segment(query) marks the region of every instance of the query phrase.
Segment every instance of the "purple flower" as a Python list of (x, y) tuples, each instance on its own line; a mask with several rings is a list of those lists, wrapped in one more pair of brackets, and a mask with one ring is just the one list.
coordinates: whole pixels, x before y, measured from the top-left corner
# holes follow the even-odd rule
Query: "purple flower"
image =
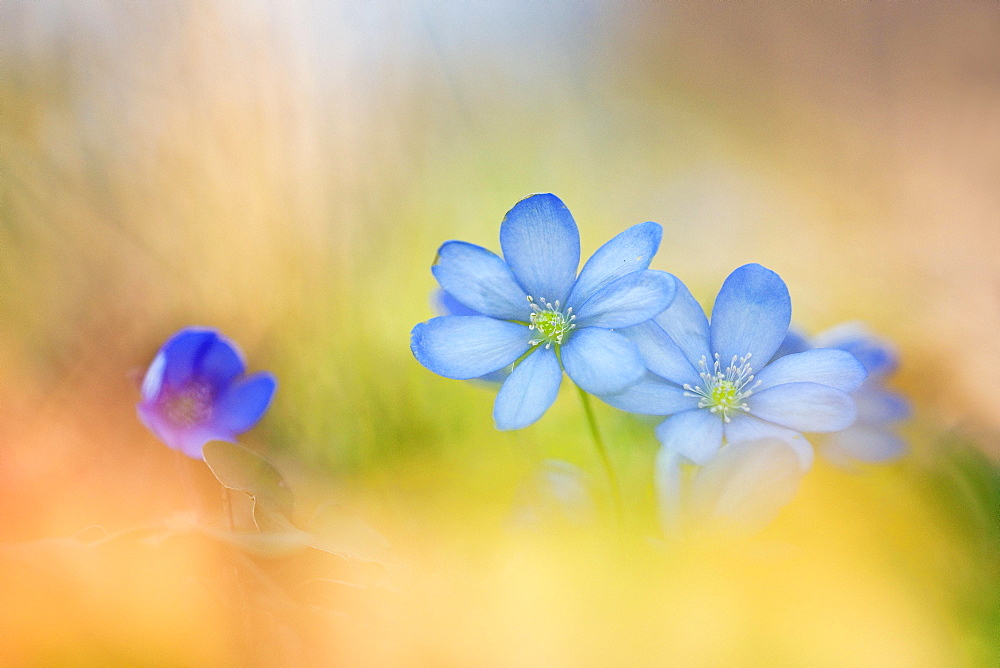
[(242, 356), (234, 344), (215, 330), (194, 327), (181, 330), (163, 345), (147, 371), (142, 386), (138, 414), (145, 425), (168, 446), (196, 459), (202, 458), (202, 447), (207, 441), (218, 440), (234, 442), (237, 436), (257, 423), (269, 405), (276, 387), (274, 375), (263, 372), (244, 377), (245, 366)]

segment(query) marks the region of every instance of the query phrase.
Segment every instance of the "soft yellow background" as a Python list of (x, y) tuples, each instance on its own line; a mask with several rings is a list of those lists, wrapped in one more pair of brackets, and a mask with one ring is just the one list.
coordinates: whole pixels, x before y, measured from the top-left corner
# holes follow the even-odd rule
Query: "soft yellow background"
[[(1000, 391), (1000, 9), (995, 4), (845, 3), (521, 3), (9, 2), (0, 7), (0, 550), (0, 663), (212, 665), (237, 663), (443, 665), (989, 665), (998, 657), (997, 473)], [(532, 192), (555, 192), (579, 222), (585, 257), (613, 234), (646, 219), (662, 223), (665, 238), (652, 267), (673, 272), (708, 306), (728, 271), (751, 260), (778, 271), (790, 286), (796, 322), (814, 332), (846, 319), (862, 319), (901, 347), (899, 387), (914, 399), (917, 416), (906, 432), (914, 451), (901, 463), (846, 474), (819, 461), (793, 502), (761, 536), (698, 535), (681, 544), (661, 542), (652, 504), (653, 422), (597, 406), (633, 516), (626, 537), (604, 526), (513, 529), (516, 501), (544, 458), (566, 458), (591, 475), (600, 500), (602, 475), (570, 387), (539, 424), (517, 433), (496, 433), (490, 419), (492, 391), (435, 376), (411, 359), (409, 328), (432, 315), (430, 265), (441, 242), (458, 238), (496, 249), (499, 221), (517, 200)], [(382, 532), (393, 546), (386, 576), (351, 567), (255, 561), (183, 530), (184, 522), (222, 522), (222, 493), (203, 465), (173, 456), (135, 418), (138, 380), (162, 341), (188, 323), (217, 327), (242, 345), (252, 370), (270, 369), (280, 378), (276, 404), (244, 442), (280, 464), (308, 509), (333, 498)], [(169, 540), (96, 540), (168, 517), (183, 527)], [(330, 568), (368, 586), (329, 585)]]

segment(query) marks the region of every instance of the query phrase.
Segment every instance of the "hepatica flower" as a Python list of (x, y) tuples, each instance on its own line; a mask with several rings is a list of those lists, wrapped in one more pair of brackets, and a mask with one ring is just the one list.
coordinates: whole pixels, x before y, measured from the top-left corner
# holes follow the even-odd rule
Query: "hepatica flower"
[(848, 351), (861, 362), (867, 371), (867, 379), (851, 394), (857, 406), (857, 419), (851, 426), (824, 439), (820, 446), (822, 455), (835, 464), (842, 466), (850, 466), (858, 462), (876, 463), (890, 461), (900, 457), (908, 450), (905, 442), (896, 432), (896, 427), (911, 414), (910, 404), (903, 396), (887, 388), (886, 381), (898, 367), (898, 355), (891, 342), (873, 335), (863, 323), (849, 322), (833, 327), (809, 339), (791, 330), (775, 356), (818, 348), (834, 348)]
[(138, 414), (147, 427), (168, 446), (194, 458), (201, 459), (203, 444), (212, 440), (235, 442), (236, 436), (256, 424), (268, 407), (276, 387), (276, 381), (270, 373), (262, 372), (244, 377), (245, 364), (239, 351), (233, 343), (213, 329), (187, 328), (178, 332), (162, 346), (146, 373), (142, 386)]
[(671, 416), (657, 427), (657, 436), (667, 451), (675, 452), (702, 466), (716, 455), (724, 441), (732, 444), (776, 437), (792, 446), (804, 468), (811, 464), (813, 450), (800, 432), (834, 432), (847, 428), (856, 418), (856, 406), (850, 395), (865, 380), (864, 366), (845, 350), (819, 349), (788, 355), (768, 364), (785, 337), (790, 322), (791, 304), (786, 286), (777, 274), (759, 265), (751, 264), (736, 269), (726, 280), (714, 304), (711, 323), (685, 286), (677, 282), (677, 295), (671, 306), (652, 321), (622, 332), (639, 346), (650, 373), (622, 393), (601, 398), (612, 405), (631, 412)]
[(449, 307), (451, 313), (417, 325), (411, 333), (411, 350), (418, 361), (431, 371), (448, 378), (469, 380), (512, 366), (497, 395), (492, 416), (498, 429), (522, 429), (540, 418), (556, 398), (564, 370), (582, 390), (597, 395), (620, 392), (643, 375), (645, 365), (635, 344), (613, 330), (644, 323), (671, 304), (676, 282), (669, 274), (647, 269), (663, 231), (652, 221), (633, 226), (599, 248), (576, 276), (581, 253), (577, 225), (565, 205), (552, 194), (540, 194), (523, 199), (508, 213), (501, 225), (500, 238), (503, 258), (482, 247), (459, 241), (448, 241), (440, 249), (432, 272), (443, 290), (467, 311)]

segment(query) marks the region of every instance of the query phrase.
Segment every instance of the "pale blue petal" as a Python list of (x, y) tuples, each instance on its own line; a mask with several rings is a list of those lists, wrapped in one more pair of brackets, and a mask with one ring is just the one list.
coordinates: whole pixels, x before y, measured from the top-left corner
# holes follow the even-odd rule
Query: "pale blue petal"
[(526, 294), (520, 286), (510, 268), (499, 256), (482, 247), (460, 241), (450, 241), (441, 246), (436, 263), (432, 267), (432, 272), (443, 289), (466, 307), (487, 316), (507, 320), (528, 321), (531, 310)]
[(636, 345), (648, 369), (657, 375), (681, 386), (686, 383), (696, 386), (700, 383), (699, 375), (680, 348), (654, 320), (635, 326), (618, 330), (620, 334), (624, 335)]
[(495, 386), (502, 384), (506, 379), (510, 375), (511, 371), (509, 366), (505, 366), (495, 371), (472, 380), (475, 383), (482, 383), (486, 385)]
[(544, 299), (548, 302), (560, 301), (564, 306), (575, 279), (580, 257), (580, 245), (579, 234), (575, 221), (567, 208), (559, 198), (550, 194), (537, 194), (522, 200), (509, 211), (501, 225), (500, 242), (504, 257), (523, 289), (538, 302)]
[(660, 244), (662, 233), (661, 225), (653, 222), (646, 222), (631, 227), (613, 238), (596, 251), (587, 262), (578, 277), (567, 303), (570, 306), (576, 306), (584, 303), (598, 291), (618, 278), (632, 272), (647, 269)]
[(726, 446), (693, 477), (691, 484), (691, 507), (696, 517), (703, 521), (724, 522), (727, 528), (745, 532), (753, 532), (761, 529), (773, 520), (780, 510), (792, 500), (797, 492), (804, 473), (791, 449), (782, 440), (767, 439)]
[(912, 412), (909, 401), (901, 395), (884, 389), (877, 385), (870, 388), (867, 383), (853, 394), (858, 412), (857, 422), (875, 425), (893, 423), (909, 418)]
[(698, 370), (700, 359), (712, 360), (712, 355), (709, 348), (710, 334), (709, 323), (702, 308), (693, 297), (687, 287), (675, 277), (676, 290), (674, 299), (669, 307), (659, 315), (654, 320), (671, 338), (683, 352), (692, 366)]
[(823, 442), (821, 449), (823, 456), (835, 464), (842, 466), (850, 466), (856, 462), (879, 463), (895, 460), (903, 456), (909, 450), (906, 442), (896, 434), (885, 430), (859, 425), (855, 425), (843, 431), (831, 435)]
[(712, 350), (720, 356), (724, 369), (733, 357), (742, 358), (747, 355), (752, 355), (750, 366), (764, 364), (770, 360), (786, 336), (791, 316), (791, 304), (787, 286), (777, 274), (757, 264), (747, 264), (733, 271), (722, 286), (713, 308), (711, 324)]
[(501, 387), (494, 403), (493, 415), (496, 428), (502, 430), (512, 430), (526, 427), (538, 420), (556, 399), (561, 381), (562, 373), (558, 360), (553, 349), (547, 349), (542, 346), (538, 348), (519, 363)]
[(898, 354), (895, 348), (888, 340), (878, 337), (871, 333), (867, 326), (859, 322), (847, 322), (828, 329), (815, 336), (812, 342), (814, 347), (838, 348), (851, 353), (864, 365), (869, 375), (887, 375), (893, 372), (898, 365)]
[(523, 325), (481, 316), (441, 316), (416, 325), (411, 332), (411, 349), (416, 359), (429, 370), (449, 378), (467, 380), (488, 374), (512, 363), (529, 349), (530, 330)]
[[(442, 315), (457, 315), (462, 316), (483, 315), (469, 308), (460, 302), (444, 290), (438, 289), (434, 294), (432, 300), (436, 311)], [(497, 385), (503, 382), (510, 373), (510, 369), (506, 366), (495, 371), (472, 380), (475, 381), (480, 381), (488, 385)]]
[(809, 382), (830, 386), (849, 394), (860, 387), (866, 376), (865, 369), (855, 357), (846, 351), (833, 349), (815, 349), (804, 352), (789, 354), (769, 364), (755, 375), (760, 385), (755, 391), (759, 392), (781, 384), (793, 382)]
[(743, 414), (733, 416), (731, 422), (725, 425), (725, 435), (727, 443), (732, 444), (769, 439), (779, 439), (788, 444), (795, 453), (803, 469), (807, 470), (811, 467), (814, 457), (813, 447), (807, 439), (800, 433), (757, 418), (751, 415)]
[(218, 399), (211, 422), (222, 433), (238, 434), (249, 429), (260, 420), (272, 400), (276, 387), (276, 380), (271, 373), (261, 372), (247, 377), (229, 387)]
[(154, 359), (147, 371), (141, 387), (141, 397), (143, 402), (152, 402), (159, 394), (162, 387), (164, 373), (166, 365), (166, 354), (161, 350)]
[(433, 295), (432, 300), (435, 311), (440, 315), (464, 316), (481, 315), (482, 314), (464, 305), (444, 290), (438, 289)]
[(792, 324), (778, 349), (771, 358), (772, 362), (786, 355), (804, 352), (811, 349), (813, 347), (801, 329), (794, 324)]
[(676, 281), (672, 276), (664, 272), (652, 270), (643, 270), (630, 273), (607, 285), (596, 293), (577, 310), (577, 323), (579, 327), (596, 326), (610, 328), (623, 328), (642, 323), (656, 316), (669, 306), (674, 297)]
[(694, 409), (675, 414), (660, 424), (656, 429), (656, 436), (665, 449), (679, 453), (699, 465), (704, 465), (717, 453), (721, 445), (723, 436), (723, 421), (717, 416), (704, 409)]
[(621, 392), (641, 377), (644, 372), (643, 361), (635, 345), (623, 336), (613, 331), (596, 327), (590, 327), (572, 333), (569, 339), (561, 348), (561, 361), (566, 372), (576, 385), (590, 394), (603, 395)]
[(649, 415), (671, 415), (697, 407), (698, 401), (696, 397), (685, 396), (685, 392), (682, 388), (648, 372), (623, 392), (599, 397), (606, 403), (627, 412)]
[(837, 389), (814, 383), (787, 383), (753, 394), (747, 401), (752, 415), (788, 428), (804, 432), (830, 432), (845, 429), (854, 422), (856, 415), (855, 403), (849, 395)]

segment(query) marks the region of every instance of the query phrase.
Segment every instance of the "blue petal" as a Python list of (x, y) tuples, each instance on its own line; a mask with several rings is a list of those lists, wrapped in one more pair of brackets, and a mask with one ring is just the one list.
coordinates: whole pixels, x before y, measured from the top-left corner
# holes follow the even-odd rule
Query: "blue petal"
[(636, 326), (617, 330), (635, 344), (647, 368), (657, 375), (681, 386), (686, 383), (697, 385), (700, 381), (698, 373), (688, 360), (684, 353), (669, 335), (653, 320)]
[(855, 403), (849, 395), (837, 389), (814, 383), (785, 383), (754, 394), (747, 400), (752, 415), (788, 428), (804, 432), (825, 432), (838, 431), (846, 428), (854, 422), (856, 415)]
[(831, 328), (817, 335), (812, 342), (815, 347), (839, 348), (853, 354), (865, 367), (869, 375), (887, 375), (894, 371), (898, 364), (898, 355), (893, 345), (888, 341), (872, 334), (864, 324), (859, 322), (846, 322)]
[(570, 306), (583, 304), (598, 291), (618, 278), (632, 272), (647, 269), (660, 244), (662, 233), (661, 225), (653, 222), (646, 222), (632, 227), (619, 234), (606, 243), (593, 254), (580, 272), (567, 303)]
[(249, 429), (258, 422), (268, 407), (276, 389), (276, 381), (272, 373), (262, 372), (249, 376), (234, 384), (219, 397), (212, 420), (213, 424), (221, 434), (238, 434)]
[(800, 353), (794, 353), (780, 358), (769, 364), (755, 376), (760, 383), (756, 391), (759, 392), (771, 387), (790, 382), (810, 382), (828, 386), (850, 393), (860, 387), (866, 376), (865, 369), (855, 357), (846, 351), (833, 349), (815, 349)]
[(814, 457), (813, 448), (809, 441), (800, 433), (757, 418), (750, 415), (743, 414), (734, 416), (731, 421), (725, 425), (725, 434), (727, 443), (733, 444), (770, 439), (779, 439), (788, 444), (795, 453), (803, 469), (807, 470), (811, 467)]
[(643, 362), (635, 345), (623, 336), (610, 330), (594, 327), (590, 327), (571, 334), (568, 342), (561, 347), (561, 361), (566, 372), (575, 383), (586, 392), (596, 395), (603, 395), (621, 392), (641, 377), (644, 372)]
[(165, 358), (165, 363), (163, 371), (163, 383), (169, 387), (179, 387), (188, 383), (194, 378), (199, 377), (199, 368), (202, 358), (218, 337), (218, 333), (214, 330), (204, 328), (192, 327), (183, 329), (170, 338), (161, 348), (160, 352)]
[(496, 428), (502, 430), (512, 430), (526, 427), (538, 420), (555, 400), (560, 386), (562, 375), (558, 360), (553, 349), (538, 347), (517, 366), (501, 387), (495, 401), (493, 413)]
[(436, 311), (441, 315), (463, 316), (482, 315), (482, 314), (464, 305), (446, 291), (439, 289), (434, 293), (432, 299), (433, 305)]
[(217, 333), (214, 338), (207, 347), (202, 350), (201, 355), (195, 362), (195, 373), (202, 379), (213, 384), (217, 389), (225, 388), (234, 379), (244, 373), (246, 367), (235, 343)]
[(431, 371), (449, 378), (467, 380), (488, 374), (512, 363), (529, 348), (529, 331), (526, 326), (483, 316), (441, 316), (416, 325), (411, 333), (411, 350), (418, 361)]
[(870, 386), (866, 383), (853, 395), (858, 411), (857, 422), (874, 425), (894, 423), (909, 418), (912, 412), (909, 401), (899, 394), (886, 390), (879, 385)]
[(685, 392), (682, 388), (648, 372), (621, 393), (599, 397), (606, 403), (627, 412), (649, 415), (670, 415), (696, 408), (699, 400), (695, 397), (685, 396)]
[(675, 276), (675, 297), (670, 306), (658, 316), (654, 320), (671, 338), (683, 352), (694, 369), (698, 369), (700, 360), (704, 357), (707, 361), (713, 357), (709, 347), (710, 334), (709, 323), (702, 308), (693, 297), (687, 287)]
[(655, 430), (657, 437), (665, 449), (679, 453), (699, 465), (704, 465), (717, 453), (721, 445), (723, 436), (723, 421), (717, 416), (704, 409), (694, 409), (675, 414), (659, 425)]
[(630, 273), (605, 286), (580, 307), (577, 312), (577, 322), (579, 327), (598, 326), (608, 328), (623, 328), (646, 322), (660, 313), (670, 305), (675, 293), (675, 279), (667, 273), (653, 270), (643, 270)]
[(894, 460), (904, 455), (908, 449), (906, 442), (896, 434), (885, 430), (856, 425), (828, 437), (824, 442), (821, 449), (823, 456), (835, 464), (842, 466), (849, 466), (857, 462), (878, 463)]
[(778, 349), (771, 358), (772, 362), (786, 355), (808, 351), (813, 347), (800, 329), (796, 325), (792, 324), (785, 337)]
[(752, 355), (751, 366), (765, 364), (774, 354), (786, 336), (791, 316), (791, 304), (787, 286), (777, 274), (757, 264), (748, 264), (733, 271), (724, 283), (714, 304), (711, 323), (711, 338), (713, 351), (719, 354), (724, 368), (733, 357), (742, 358), (747, 355)]
[(165, 358), (163, 373), (163, 380), (168, 387), (180, 387), (195, 379), (210, 383), (217, 388), (224, 386), (245, 370), (242, 357), (233, 343), (212, 329), (191, 327), (183, 329), (165, 343), (160, 352)]
[(544, 299), (548, 302), (560, 301), (564, 306), (575, 279), (580, 257), (580, 245), (579, 234), (575, 221), (569, 211), (559, 198), (550, 194), (537, 194), (522, 200), (509, 211), (501, 225), (500, 241), (505, 259), (524, 290), (538, 302)]
[(441, 246), (436, 264), (432, 267), (432, 272), (444, 290), (464, 305), (484, 315), (505, 320), (527, 321), (531, 310), (525, 293), (518, 283), (510, 268), (500, 257), (484, 248), (464, 242), (450, 241)]

